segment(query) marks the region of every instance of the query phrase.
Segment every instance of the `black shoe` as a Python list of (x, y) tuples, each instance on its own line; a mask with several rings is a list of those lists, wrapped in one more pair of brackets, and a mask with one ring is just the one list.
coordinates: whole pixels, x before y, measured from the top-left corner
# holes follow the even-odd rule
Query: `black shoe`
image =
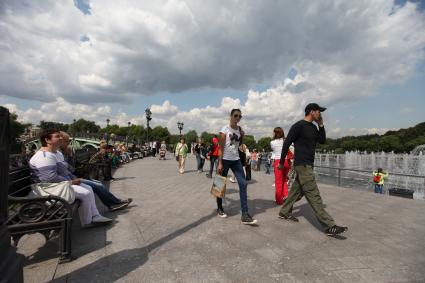
[(227, 214), (225, 213), (223, 209), (217, 209), (218, 216), (222, 218), (227, 218)]
[(348, 229), (348, 227), (344, 227), (335, 225), (325, 230), (325, 233), (329, 236), (333, 236), (341, 234), (347, 231)]
[(242, 214), (241, 220), (242, 224), (249, 225), (253, 225), (257, 223), (257, 220), (252, 218), (249, 214), (244, 214), (243, 216)]
[(111, 211), (115, 211), (126, 208), (129, 204), (129, 202), (125, 201), (123, 201), (123, 202), (113, 205), (108, 209)]
[(280, 212), (278, 217), (285, 220), (295, 222), (299, 222), (299, 220), (291, 214), (287, 215), (285, 215), (281, 213)]

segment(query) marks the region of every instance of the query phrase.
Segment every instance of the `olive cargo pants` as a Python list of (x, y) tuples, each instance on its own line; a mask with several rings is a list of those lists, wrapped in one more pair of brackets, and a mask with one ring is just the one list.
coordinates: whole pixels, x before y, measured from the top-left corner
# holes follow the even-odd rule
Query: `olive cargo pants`
[(296, 174), (296, 178), (290, 189), (288, 197), (285, 201), (280, 211), (280, 213), (284, 215), (288, 215), (292, 210), (294, 203), (298, 200), (304, 195), (312, 208), (317, 219), (325, 228), (329, 228), (335, 225), (333, 218), (325, 211), (322, 199), (316, 183), (312, 166), (308, 165), (300, 165), (294, 167)]

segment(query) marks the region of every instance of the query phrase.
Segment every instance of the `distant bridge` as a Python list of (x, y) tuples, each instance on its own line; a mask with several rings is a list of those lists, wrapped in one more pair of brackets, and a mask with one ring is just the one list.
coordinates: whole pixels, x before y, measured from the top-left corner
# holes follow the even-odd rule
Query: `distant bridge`
[[(96, 133), (76, 133), (75, 136), (70, 135), (70, 146), (75, 149), (90, 148), (94, 148), (98, 149), (100, 145), (101, 141), (105, 143), (107, 139), (106, 134)], [(33, 138), (25, 141), (24, 143), (26, 148), (30, 151), (40, 149), (41, 145), (39, 138)], [(108, 144), (122, 143), (127, 144), (127, 137), (123, 136), (117, 136), (112, 134), (108, 140)], [(128, 145), (131, 146), (135, 143), (137, 144), (136, 140), (132, 139), (133, 138), (128, 138)]]

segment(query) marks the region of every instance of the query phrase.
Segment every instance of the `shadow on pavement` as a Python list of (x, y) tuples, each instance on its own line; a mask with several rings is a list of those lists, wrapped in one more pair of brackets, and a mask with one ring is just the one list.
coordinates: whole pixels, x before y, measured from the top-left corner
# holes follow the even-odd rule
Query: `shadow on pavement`
[(134, 179), (137, 177), (118, 177), (114, 179), (114, 182), (119, 181), (121, 181), (130, 179)]
[(211, 213), (190, 224), (183, 227), (168, 235), (163, 237), (144, 247), (124, 250), (107, 256), (61, 277), (55, 279), (51, 282), (61, 282), (69, 280), (75, 281), (88, 282), (89, 279), (96, 282), (113, 282), (145, 264), (149, 258), (149, 253), (166, 243), (209, 220), (216, 216), (216, 213)]

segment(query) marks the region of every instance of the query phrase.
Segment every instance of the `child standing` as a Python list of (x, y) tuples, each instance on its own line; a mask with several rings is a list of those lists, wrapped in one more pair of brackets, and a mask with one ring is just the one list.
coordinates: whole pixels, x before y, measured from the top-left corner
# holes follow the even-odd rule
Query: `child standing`
[(382, 168), (378, 168), (377, 170), (373, 171), (373, 180), (375, 188), (375, 193), (383, 194), (384, 180), (384, 178), (388, 177), (388, 173), (384, 172)]

